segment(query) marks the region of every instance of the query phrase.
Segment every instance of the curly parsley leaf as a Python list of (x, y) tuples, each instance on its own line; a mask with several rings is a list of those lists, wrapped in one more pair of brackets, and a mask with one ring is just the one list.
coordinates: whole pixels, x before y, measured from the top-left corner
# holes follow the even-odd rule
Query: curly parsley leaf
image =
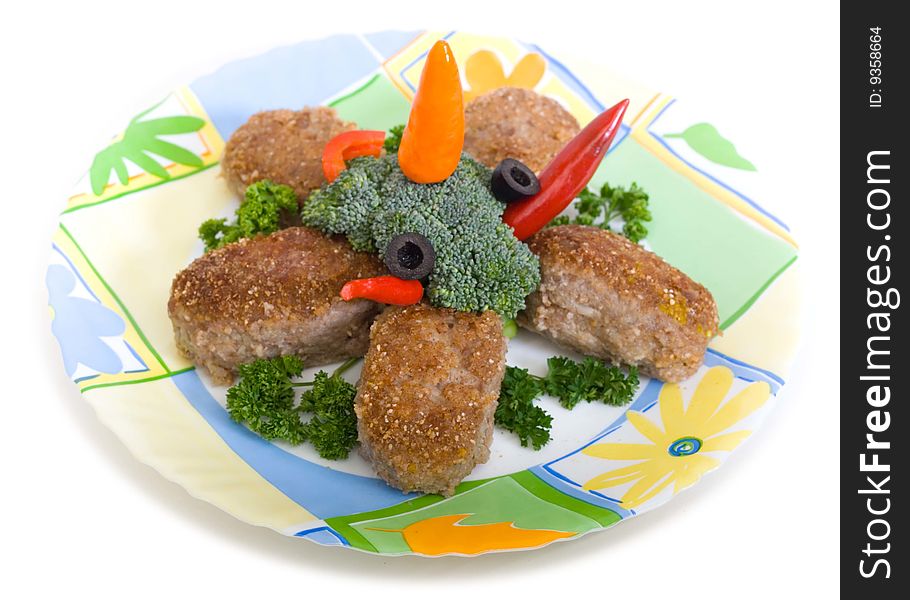
[(602, 402), (609, 405), (619, 406), (630, 402), (639, 384), (637, 367), (629, 367), (627, 375), (617, 367), (587, 356), (580, 363), (559, 355), (548, 359), (548, 372), (546, 376), (535, 376), (527, 370), (507, 365), (501, 388), (499, 402), (494, 418), (497, 425), (518, 435), (522, 446), (532, 445), (537, 451), (551, 439), (550, 433), (552, 417), (533, 402), (541, 395), (546, 394), (557, 397), (563, 407), (570, 410), (581, 402)]
[(618, 186), (614, 187), (607, 183), (603, 185), (598, 193), (586, 189), (581, 192), (574, 205), (578, 213), (574, 220), (565, 215), (558, 216), (550, 222), (549, 226), (572, 224), (595, 226), (611, 231), (610, 222), (617, 218), (623, 219), (622, 234), (634, 242), (639, 242), (647, 236), (648, 231), (644, 223), (651, 221), (652, 217), (649, 207), (649, 195), (634, 181), (628, 189)]
[(319, 371), (314, 377), (312, 388), (302, 395), (299, 410), (314, 414), (304, 427), (308, 438), (323, 459), (341, 459), (346, 458), (357, 441), (357, 422), (354, 410), (354, 398), (356, 394), (356, 387), (342, 378), (337, 373), (330, 376), (324, 371)]
[(405, 126), (403, 123), (390, 128), (388, 133), (384, 141), (383, 147), (387, 153), (397, 153), (400, 145)]
[(268, 440), (281, 439), (295, 445), (303, 442), (306, 438), (305, 430), (294, 405), (294, 385), (291, 378), (300, 376), (303, 369), (303, 361), (295, 356), (285, 356), (268, 360), (261, 359), (238, 367), (239, 382), (227, 390), (227, 409), (232, 419), (241, 423), (245, 422), (249, 428)]
[(570, 409), (582, 402), (602, 402), (609, 405), (618, 406), (629, 403), (639, 383), (637, 367), (629, 367), (627, 376), (619, 368), (587, 356), (579, 363), (565, 357), (557, 357), (548, 358), (548, 373), (544, 380), (545, 391), (558, 399), (563, 407)]
[[(272, 359), (261, 359), (238, 367), (239, 381), (227, 391), (227, 408), (232, 419), (246, 425), (267, 440), (282, 440), (295, 446), (309, 440), (324, 459), (345, 459), (357, 441), (356, 417), (353, 406), (357, 388), (342, 378), (340, 374), (360, 359), (353, 359), (344, 363), (330, 375), (324, 371), (317, 372), (311, 382), (294, 382), (303, 371), (303, 363), (297, 356), (284, 356)], [(294, 387), (310, 387), (302, 395), (299, 405), (295, 406)], [(301, 412), (313, 414), (309, 421), (301, 421)]]
[(552, 417), (541, 408), (534, 405), (534, 400), (544, 392), (539, 379), (524, 369), (507, 365), (501, 388), (498, 406), (495, 412), (494, 420), (497, 425), (518, 435), (521, 444), (524, 448), (530, 443), (537, 451), (549, 442)]
[(280, 229), (282, 217), (297, 210), (298, 205), (296, 195), (291, 187), (274, 183), (267, 180), (262, 180), (247, 187), (244, 200), (235, 213), (236, 217), (234, 223), (228, 223), (226, 219), (208, 219), (199, 228), (199, 236), (204, 243), (206, 252), (239, 240), (272, 233)]

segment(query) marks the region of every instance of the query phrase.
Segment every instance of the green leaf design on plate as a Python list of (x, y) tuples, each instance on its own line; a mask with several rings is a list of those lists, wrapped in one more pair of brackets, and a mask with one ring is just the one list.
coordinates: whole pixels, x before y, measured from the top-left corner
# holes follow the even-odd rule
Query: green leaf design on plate
[(688, 127), (683, 133), (666, 134), (664, 138), (682, 138), (695, 151), (711, 161), (721, 165), (748, 171), (756, 171), (755, 165), (740, 155), (733, 144), (721, 135), (714, 126), (708, 123), (699, 123)]
[(171, 174), (153, 157), (147, 153), (151, 153), (178, 164), (200, 168), (204, 166), (203, 160), (196, 154), (180, 146), (158, 138), (163, 135), (185, 134), (197, 131), (205, 125), (205, 120), (199, 117), (182, 115), (153, 119), (144, 121), (139, 120), (160, 105), (160, 103), (138, 115), (131, 120), (121, 139), (113, 143), (95, 156), (90, 171), (90, 180), (93, 192), (97, 196), (101, 195), (110, 179), (111, 171), (115, 173), (121, 184), (126, 185), (128, 181), (128, 171), (125, 163), (128, 159), (146, 172), (162, 179), (169, 179)]

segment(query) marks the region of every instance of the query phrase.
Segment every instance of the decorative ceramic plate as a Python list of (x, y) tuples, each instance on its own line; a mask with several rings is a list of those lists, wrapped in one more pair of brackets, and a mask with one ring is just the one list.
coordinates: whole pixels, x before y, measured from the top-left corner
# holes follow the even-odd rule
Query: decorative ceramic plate
[[(798, 250), (784, 223), (761, 204), (757, 168), (748, 160), (750, 145), (736, 137), (735, 123), (717, 123), (698, 109), (625, 79), (603, 65), (565, 61), (530, 43), (454, 32), (384, 33), (339, 36), (282, 48), (226, 66), (179, 89), (136, 116), (108, 147), (100, 151), (68, 200), (55, 236), (47, 279), (53, 324), (67, 371), (103, 422), (143, 461), (199, 497), (250, 523), (315, 542), (382, 554), (462, 555), (537, 547), (607, 528), (663, 504), (720, 465), (759, 425), (782, 385), (795, 346), (799, 295), (794, 267)], [(546, 396), (541, 404), (553, 417), (552, 441), (539, 452), (520, 446), (514, 436), (497, 429), (488, 463), (478, 466), (451, 498), (403, 493), (384, 484), (355, 452), (346, 461), (324, 461), (309, 447), (267, 442), (230, 419), (224, 407), (226, 388), (215, 386), (176, 350), (166, 307), (172, 277), (203, 251), (195, 230), (206, 218), (231, 216), (238, 203), (220, 174), (219, 162), (226, 139), (255, 111), (326, 103), (365, 129), (385, 129), (405, 121), (427, 50), (439, 38), (447, 38), (459, 63), (469, 98), (501, 85), (532, 88), (561, 102), (583, 124), (624, 97), (631, 100), (622, 129), (592, 183), (639, 184), (650, 193), (653, 218), (645, 245), (710, 289), (717, 301), (723, 334), (714, 340), (697, 375), (676, 386), (645, 378), (629, 407), (582, 404), (570, 412)], [(522, 331), (509, 345), (508, 362), (543, 374), (547, 357), (562, 352), (543, 339)]]

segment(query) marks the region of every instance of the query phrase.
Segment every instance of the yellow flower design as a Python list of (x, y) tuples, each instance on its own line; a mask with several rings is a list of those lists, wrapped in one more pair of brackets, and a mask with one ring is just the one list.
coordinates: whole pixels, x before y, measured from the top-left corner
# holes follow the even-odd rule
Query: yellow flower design
[(750, 384), (722, 406), (722, 402), (732, 387), (734, 376), (729, 368), (718, 366), (709, 369), (699, 383), (688, 406), (684, 409), (681, 388), (675, 384), (664, 384), (659, 395), (659, 408), (664, 430), (639, 411), (627, 411), (628, 421), (651, 442), (646, 444), (628, 443), (600, 443), (584, 448), (583, 453), (589, 456), (611, 460), (636, 461), (640, 462), (603, 473), (587, 481), (583, 487), (587, 491), (614, 487), (634, 482), (621, 498), (621, 506), (630, 509), (642, 505), (673, 484), (674, 494), (694, 484), (703, 474), (719, 465), (721, 461), (705, 453), (733, 450), (752, 433), (749, 429), (722, 433), (761, 407), (769, 399), (770, 387), (766, 382), (755, 382)]
[(546, 67), (545, 59), (541, 55), (534, 53), (526, 54), (514, 67), (510, 75), (506, 76), (500, 59), (494, 52), (487, 50), (481, 50), (468, 57), (465, 67), (465, 76), (471, 88), (463, 92), (466, 102), (489, 91), (506, 86), (533, 89), (543, 77)]

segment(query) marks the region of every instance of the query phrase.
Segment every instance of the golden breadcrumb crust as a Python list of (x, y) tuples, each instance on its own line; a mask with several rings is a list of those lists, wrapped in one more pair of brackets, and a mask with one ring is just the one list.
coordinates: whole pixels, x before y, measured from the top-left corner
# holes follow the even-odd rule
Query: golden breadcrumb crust
[(541, 171), (568, 141), (572, 139), (580, 130), (577, 120), (556, 101), (528, 89), (508, 87), (502, 87), (478, 97), (467, 104), (465, 111), (465, 151), (492, 169), (505, 158), (514, 158), (522, 162), (535, 172)]
[(342, 236), (330, 237), (314, 229), (295, 226), (264, 237), (238, 241), (200, 256), (174, 278), (168, 306), (178, 345), (184, 353), (209, 370), (217, 381), (231, 381), (236, 365), (256, 359), (292, 353), (302, 356), (309, 366), (363, 353), (366, 349), (369, 325), (380, 306), (365, 300), (346, 302), (339, 297), (340, 289), (347, 280), (382, 275), (386, 269), (375, 256), (353, 250)]
[(419, 491), (449, 495), (474, 466), (487, 460), (492, 437), (493, 417), (504, 372), (506, 344), (500, 317), (492, 312), (478, 314), (420, 305), (403, 307), (389, 307), (375, 321), (355, 403), (362, 454), (372, 462), (378, 474), (392, 485), (406, 491)]
[(669, 381), (679, 381), (693, 374), (702, 361), (708, 342), (718, 331), (718, 316), (715, 300), (708, 290), (655, 254), (619, 235), (594, 227), (569, 225), (546, 228), (528, 239), (529, 247), (541, 259), (541, 287), (528, 298), (526, 311), (519, 315), (519, 323), (579, 352), (641, 367), (643, 373)]
[(342, 121), (332, 107), (308, 107), (298, 111), (288, 110), (275, 110), (256, 113), (232, 134), (226, 145), (221, 164), (223, 173), (232, 187), (241, 197), (248, 185), (264, 179), (291, 186), (297, 195), (301, 204), (312, 191), (318, 188), (325, 182), (321, 161), (325, 144), (339, 133), (356, 128), (355, 123)]

